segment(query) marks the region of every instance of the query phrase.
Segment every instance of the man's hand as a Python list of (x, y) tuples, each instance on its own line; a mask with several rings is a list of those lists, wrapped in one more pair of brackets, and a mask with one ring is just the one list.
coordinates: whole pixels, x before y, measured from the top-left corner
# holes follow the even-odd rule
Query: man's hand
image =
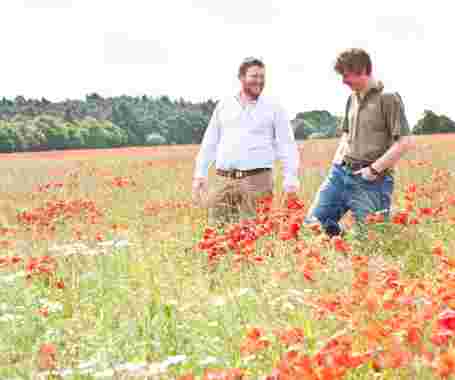
[(378, 177), (377, 175), (373, 174), (373, 173), (369, 167), (365, 167), (361, 169), (352, 173), (355, 175), (361, 175), (363, 179), (367, 180), (368, 181), (375, 181)]
[(195, 178), (193, 179), (192, 188), (192, 201), (198, 205), (202, 204), (204, 199), (206, 198), (208, 190), (208, 182), (206, 178)]
[(331, 164), (341, 164), (348, 149), (348, 133), (344, 132), (343, 133), (340, 139), (340, 142), (337, 149)]

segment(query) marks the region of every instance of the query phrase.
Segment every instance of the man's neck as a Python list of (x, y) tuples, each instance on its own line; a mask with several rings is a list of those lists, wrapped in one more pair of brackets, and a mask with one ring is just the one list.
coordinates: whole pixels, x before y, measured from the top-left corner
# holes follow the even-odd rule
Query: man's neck
[(357, 94), (362, 100), (370, 90), (373, 86), (374, 87), (376, 82), (373, 77), (370, 77), (364, 88), (361, 89), (356, 91)]

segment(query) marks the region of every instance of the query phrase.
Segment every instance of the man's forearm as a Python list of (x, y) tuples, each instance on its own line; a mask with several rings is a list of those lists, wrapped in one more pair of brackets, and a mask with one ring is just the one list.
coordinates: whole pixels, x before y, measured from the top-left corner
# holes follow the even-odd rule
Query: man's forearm
[(286, 112), (280, 108), (276, 114), (275, 125), (275, 132), (276, 144), (275, 148), (276, 158), (282, 162), (284, 179), (283, 184), (284, 191), (293, 191), (298, 188), (299, 188), (300, 184), (298, 177), (300, 164), (300, 158), (297, 143), (295, 139), (293, 130)]
[(283, 169), (283, 176), (284, 178), (283, 187), (286, 192), (289, 189), (295, 189), (299, 188), (300, 184), (298, 177), (300, 162), (299, 153), (297, 145), (295, 141), (291, 141), (288, 145), (281, 147), (281, 151), (279, 154), (282, 163)]
[(378, 159), (372, 164), (373, 168), (380, 172), (392, 167), (399, 161), (402, 156), (414, 147), (414, 143), (411, 136), (404, 136), (396, 142)]
[(208, 170), (210, 165), (215, 161), (217, 149), (219, 138), (218, 129), (212, 123), (208, 128), (205, 134), (198, 154), (197, 155), (195, 162), (194, 177), (199, 178), (204, 178), (208, 176)]
[(205, 136), (198, 154), (195, 161), (194, 176), (196, 178), (203, 178), (207, 177), (208, 173), (208, 169), (212, 161), (216, 151), (216, 145), (210, 140), (210, 136)]

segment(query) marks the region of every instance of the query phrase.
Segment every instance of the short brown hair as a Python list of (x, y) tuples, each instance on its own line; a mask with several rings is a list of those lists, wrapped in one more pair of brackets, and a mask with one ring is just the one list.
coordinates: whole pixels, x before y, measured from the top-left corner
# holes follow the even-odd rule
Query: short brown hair
[(352, 48), (346, 50), (342, 52), (338, 55), (334, 66), (334, 70), (339, 74), (343, 75), (346, 71), (353, 72), (359, 75), (366, 68), (366, 74), (370, 75), (372, 71), (372, 64), (371, 59), (369, 55), (365, 50), (357, 48)]
[(239, 77), (244, 76), (250, 67), (257, 66), (264, 68), (265, 66), (263, 62), (263, 61), (258, 58), (252, 57), (248, 57), (244, 59), (240, 65), (239, 69), (238, 74)]

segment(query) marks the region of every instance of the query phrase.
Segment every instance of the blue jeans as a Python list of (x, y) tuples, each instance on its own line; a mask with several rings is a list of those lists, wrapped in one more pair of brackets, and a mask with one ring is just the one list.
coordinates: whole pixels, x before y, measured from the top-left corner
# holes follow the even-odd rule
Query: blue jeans
[(341, 229), (338, 222), (348, 210), (351, 210), (358, 226), (362, 227), (365, 217), (369, 214), (377, 212), (383, 212), (386, 220), (389, 216), (392, 196), (394, 185), (394, 180), (392, 176), (386, 175), (374, 181), (370, 181), (363, 178), (360, 174), (354, 175), (350, 169), (345, 166), (334, 164), (331, 168), (329, 174), (321, 185), (314, 201), (308, 212), (306, 223), (319, 222), (325, 231), (330, 236), (340, 235)]

